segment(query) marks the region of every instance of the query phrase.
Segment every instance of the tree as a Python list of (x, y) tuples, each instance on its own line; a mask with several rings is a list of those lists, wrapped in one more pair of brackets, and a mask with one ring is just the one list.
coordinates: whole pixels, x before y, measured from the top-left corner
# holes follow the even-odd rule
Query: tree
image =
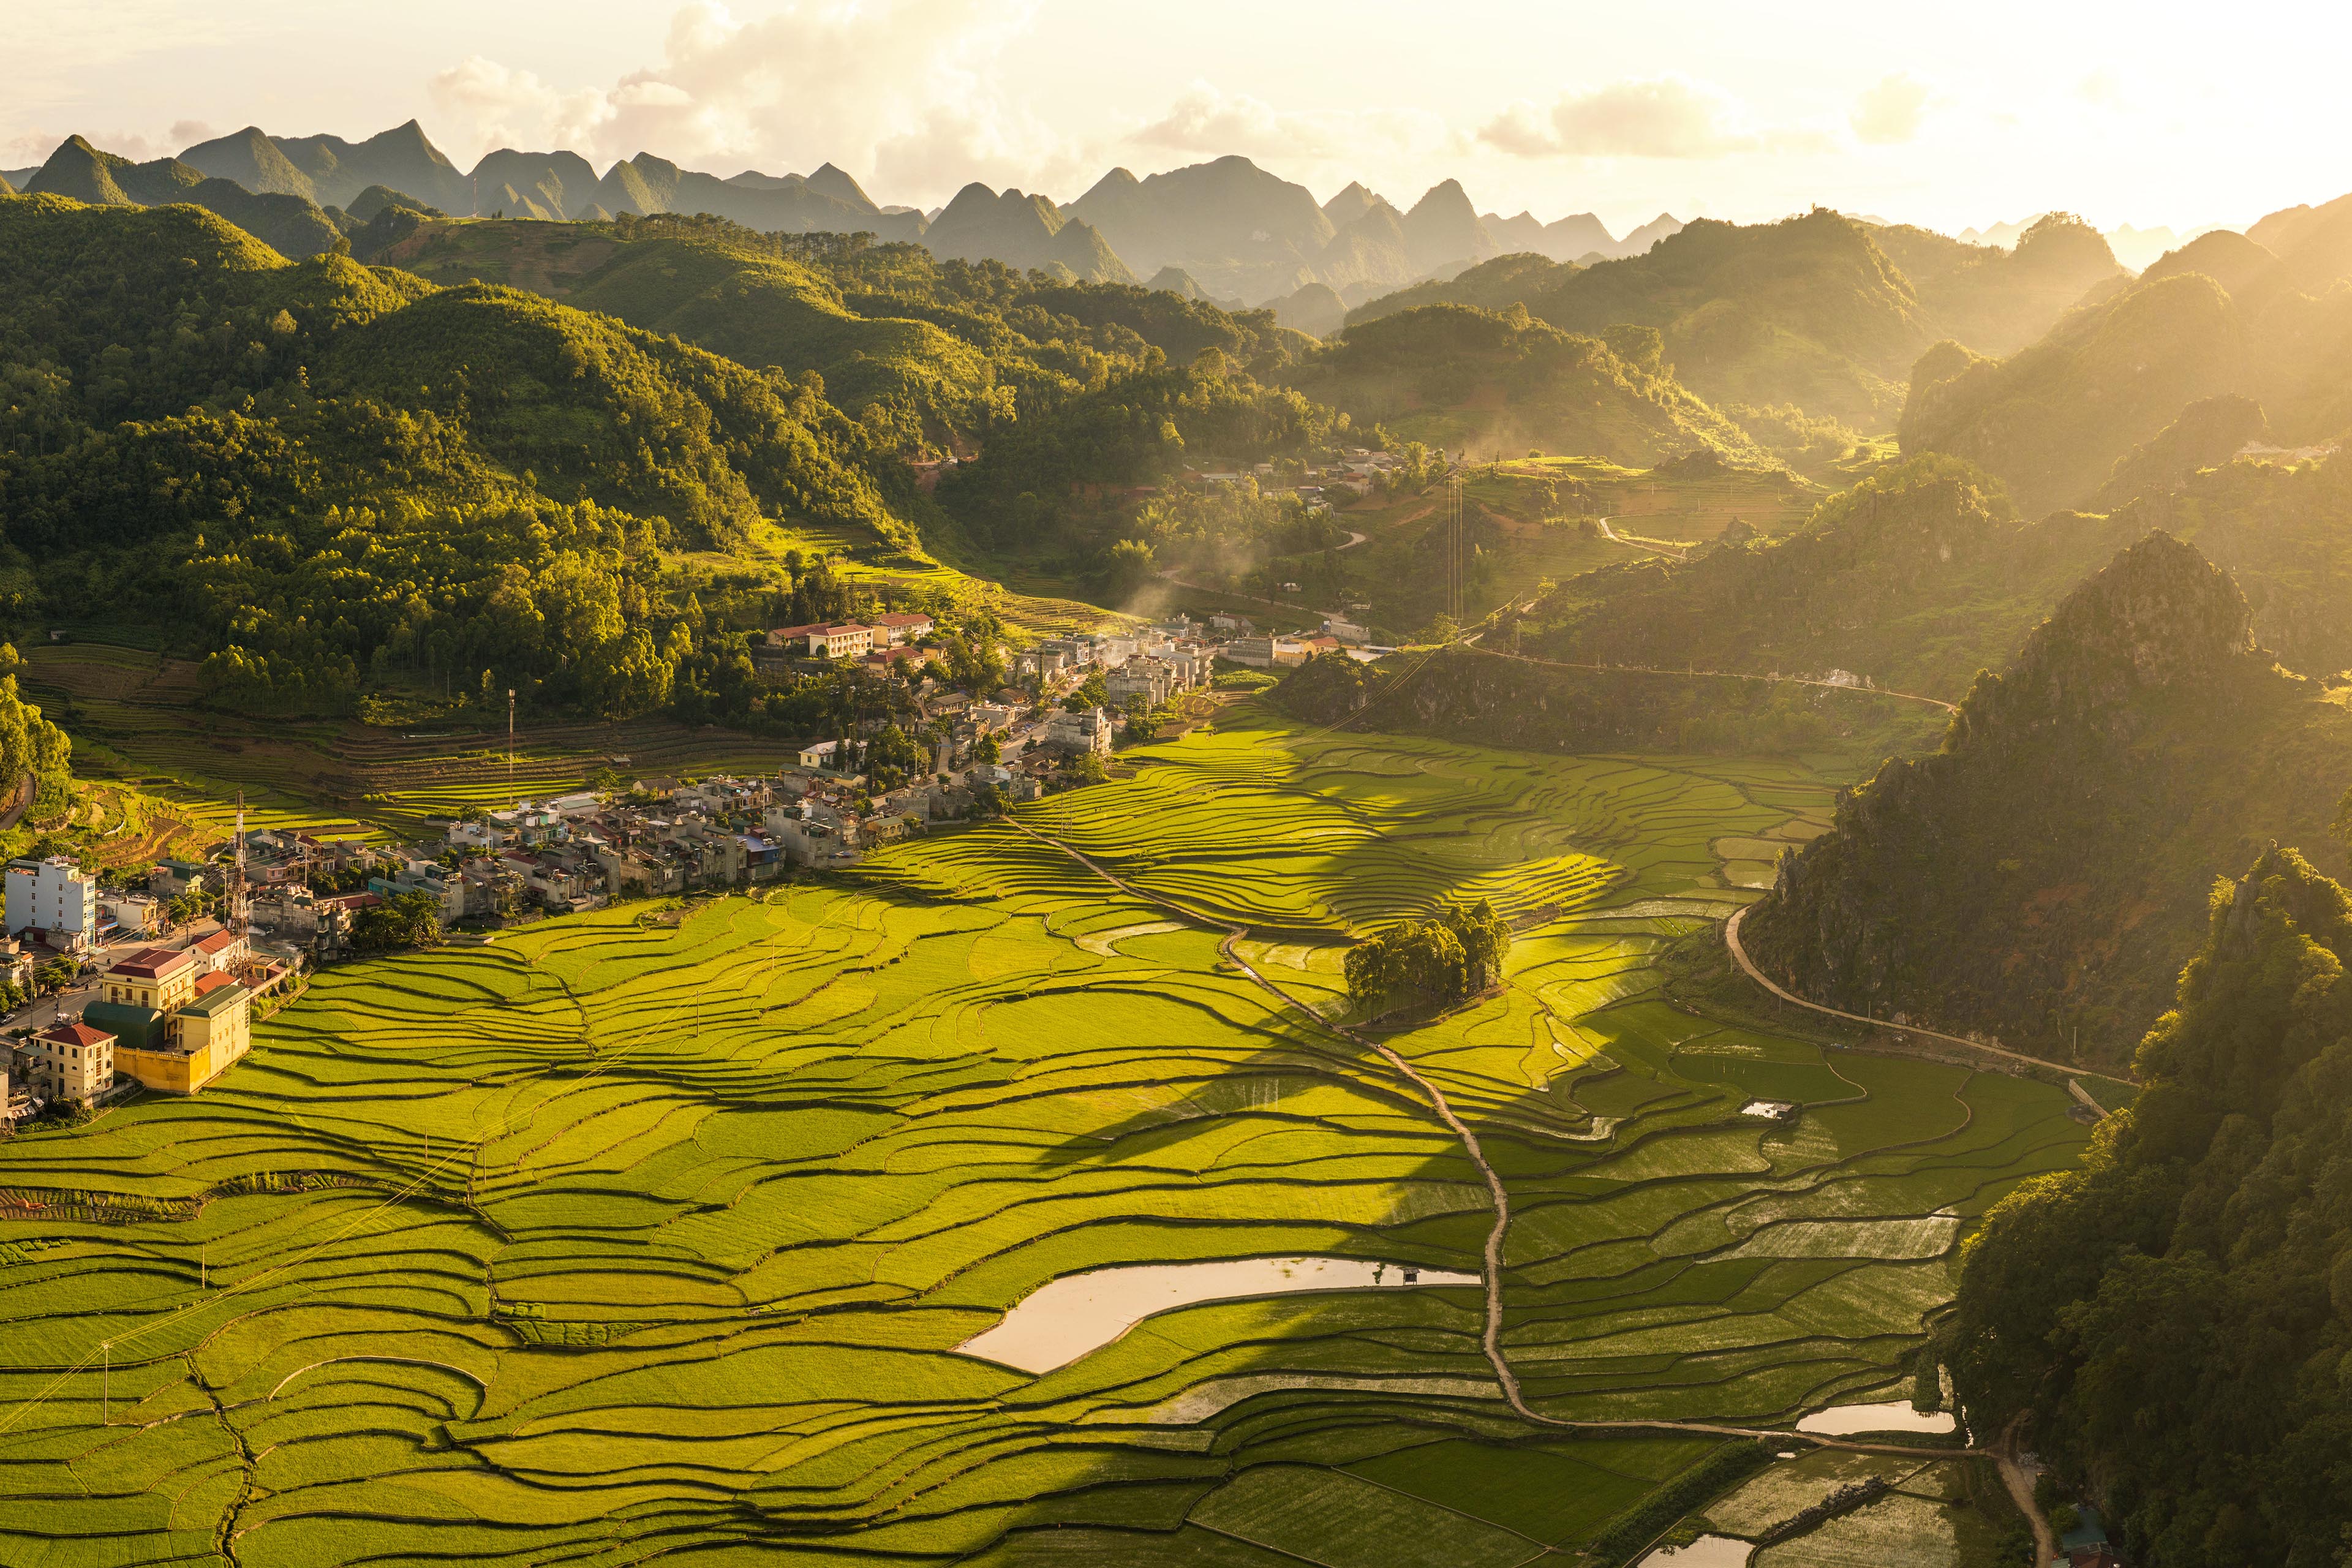
[(1459, 1002), (1500, 983), (1510, 941), (1508, 926), (1483, 898), (1472, 906), (1448, 904), (1433, 921), (1407, 920), (1351, 948), (1343, 961), (1349, 995), (1360, 1003), (1370, 1004), (1406, 993), (1444, 1003)]
[(441, 900), (429, 891), (392, 895), (383, 904), (359, 910), (352, 921), (351, 938), (353, 950), (363, 952), (382, 952), (407, 947), (431, 947), (441, 942)]

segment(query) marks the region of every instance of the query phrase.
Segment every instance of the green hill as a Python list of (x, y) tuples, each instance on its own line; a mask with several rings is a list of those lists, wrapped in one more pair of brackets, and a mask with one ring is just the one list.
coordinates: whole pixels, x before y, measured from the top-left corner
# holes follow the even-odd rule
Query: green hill
[(1894, 689), (1958, 700), (1979, 669), (2000, 661), (2030, 627), (2118, 543), (2118, 527), (2104, 518), (2063, 514), (2037, 522), (2020, 521), (1996, 481), (1962, 462), (1933, 458), (1903, 464), (1823, 502), (1801, 529), (1779, 540), (1758, 539), (1699, 551), (1688, 562), (1643, 558), (1571, 578), (1534, 606), (1517, 629), (1521, 651), (1562, 661), (1821, 675), (1844, 669)]
[(1627, 258), (1580, 267), (1524, 254), (1500, 257), (1445, 282), (1425, 283), (1360, 307), (1349, 319), (1359, 323), (1429, 303), (1457, 302), (1499, 310), (1515, 302), (1566, 331), (1594, 334), (1623, 322), (1656, 329), (1677, 378), (1707, 401), (1724, 408), (1790, 405), (1866, 429), (1883, 427), (1900, 407), (1903, 380), (1916, 355), (1937, 336), (1951, 335), (1984, 352), (2004, 352), (2039, 336), (2085, 289), (2119, 272), (2103, 240), (2072, 218), (2044, 219), (2011, 252), (1968, 246), (1916, 229), (1877, 229), (1819, 208), (1777, 224), (1743, 226), (1702, 219)]
[(335, 710), (383, 686), (459, 695), (499, 676), (541, 706), (616, 715), (657, 707), (711, 655), (704, 637), (723, 632), (667, 564), (670, 551), (730, 549), (782, 536), (880, 552), (913, 547), (912, 488), (900, 466), (880, 460), (866, 431), (805, 384), (508, 288), (448, 288), (330, 254), (296, 265), (194, 206), (120, 209), (37, 196), (0, 198), (0, 354), (16, 367), (0, 454), (0, 504), (9, 523), (0, 574), (17, 584), (19, 612), (103, 599), (113, 616), (166, 626), (180, 651), (204, 656), (206, 688), (219, 701), (277, 711)]
[(2263, 220), (2249, 236), (2210, 233), (2154, 262), (2137, 283), (2090, 296), (2038, 342), (2003, 359), (1982, 358), (1948, 341), (1932, 348), (1916, 363), (1898, 432), (1906, 452), (1934, 450), (1965, 456), (1995, 472), (2030, 509), (2086, 504), (2133, 450), (2160, 440), (2190, 403), (2241, 396), (2259, 403), (2273, 439), (2291, 446), (2332, 441), (2352, 425), (2352, 291), (2339, 286), (2352, 272), (2352, 206), (2333, 205)]
[(2342, 1373), (2352, 1305), (2352, 1194), (2342, 1177), (2352, 1138), (2352, 897), (2289, 848), (2266, 849), (2237, 880), (2188, 889), (2203, 939), (2179, 974), (2176, 1005), (2137, 1047), (2140, 1095), (2102, 1127), (2084, 1166), (2031, 1182), (1991, 1209), (1969, 1247), (1942, 1351), (1978, 1429), (2013, 1432), (2052, 1465), (2065, 1490), (2098, 1500), (2108, 1531), (2136, 1561), (2201, 1568), (2241, 1563), (2325, 1564), (2352, 1531), (2352, 1497), (2340, 1483), (2349, 1410)]
[(1306, 342), (1261, 314), (1235, 317), (1205, 301), (1124, 285), (1044, 282), (994, 262), (942, 261), (917, 244), (868, 245), (842, 237), (776, 237), (708, 217), (667, 216), (601, 225), (496, 222), (423, 223), (373, 256), (441, 283), (473, 280), (509, 284), (688, 341), (743, 363), (820, 375), (828, 402), (859, 415), (876, 438), (908, 455), (971, 446), (1007, 416), (1030, 417), (1109, 377), (1143, 369), (1153, 355), (1185, 363), (1212, 346), (1242, 363), (1278, 365)]
[(1588, 454), (1642, 468), (1698, 447), (1738, 461), (1761, 464), (1765, 458), (1743, 432), (1664, 372), (1631, 363), (1597, 338), (1559, 331), (1517, 307), (1501, 313), (1457, 305), (1438, 304), (1349, 326), (1339, 338), (1285, 374), (1284, 380), (1308, 396), (1348, 412), (1359, 425), (1383, 424), (1400, 435), (1454, 452), (1538, 449)]
[(1985, 354), (2010, 353), (2040, 337), (2093, 288), (2117, 283), (2126, 277), (2105, 238), (2072, 215), (2052, 213), (2035, 221), (2009, 249), (1969, 245), (1927, 231), (1899, 226), (1873, 228), (1870, 237), (1911, 282), (1923, 309), (1942, 332)]
[(1832, 831), (1782, 861), (1776, 889), (1746, 921), (1749, 952), (1797, 994), (1832, 1006), (1997, 1037), (2013, 1048), (2117, 1063), (2168, 1004), (2175, 974), (2203, 925), (2205, 889), (2272, 841), (2324, 846), (2329, 812), (2352, 773), (2352, 710), (2315, 682), (2286, 673), (2255, 645), (2245, 595), (2192, 547), (2159, 531), (2128, 548), (2058, 606), (2002, 674), (1979, 677), (1935, 755), (1892, 763), (1841, 801)]
[(2244, 389), (2248, 369), (2244, 331), (2229, 295), (2210, 277), (2185, 272), (2136, 286), (2109, 304), (2075, 312), (2041, 341), (2004, 361), (1979, 358), (1949, 341), (1923, 355), (1916, 368), (1898, 432), (1905, 452), (1938, 451), (1967, 458), (1999, 476), (2029, 510), (2080, 503), (2099, 487), (2121, 455), (2162, 431), (2191, 400)]
[(60, 145), (32, 180), (27, 194), (52, 195), (98, 205), (152, 205), (185, 202), (213, 212), (261, 239), (290, 259), (302, 260), (341, 246), (341, 230), (314, 203), (299, 195), (256, 193), (227, 179), (210, 178), (179, 159), (163, 159), (142, 164), (98, 150), (78, 135)]

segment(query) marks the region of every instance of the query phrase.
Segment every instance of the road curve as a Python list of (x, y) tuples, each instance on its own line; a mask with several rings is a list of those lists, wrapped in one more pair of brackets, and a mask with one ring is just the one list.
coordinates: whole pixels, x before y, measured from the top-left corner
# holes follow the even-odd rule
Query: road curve
[(1874, 686), (1859, 686), (1816, 678), (1686, 668), (1678, 671), (1669, 668), (1551, 660), (1478, 647), (1476, 651), (1538, 666), (1581, 671), (1638, 673), (1692, 679), (1709, 679), (1801, 685), (1926, 704), (1951, 713), (1957, 711), (1956, 705), (1939, 699)]
[(1604, 540), (1635, 548), (1649, 550), (1675, 560), (1687, 560), (1687, 554), (1685, 551), (1618, 534), (1612, 526), (1613, 518), (1605, 516), (1596, 520), (1599, 531)]
[(1661, 1431), (1729, 1436), (1939, 1460), (1985, 1453), (1976, 1447), (1933, 1448), (1853, 1441), (1817, 1434), (1693, 1421), (1653, 1420), (1578, 1420), (1546, 1415), (1528, 1406), (1502, 1346), (1503, 1247), (1509, 1218), (1507, 1194), (1498, 1174), (1485, 1158), (1476, 1136), (1451, 1108), (1443, 1092), (1392, 1047), (1331, 1020), (1264, 975), (1239, 954), (1234, 944), (1248, 933), (1247, 926), (1215, 919), (1134, 887), (1071, 846), (1007, 816), (999, 820), (1027, 837), (1062, 853), (1125, 894), (1194, 923), (1223, 930), (1220, 951), (1257, 985), (1306, 1016), (1317, 1027), (1373, 1052), (1427, 1096), (1437, 1115), (1456, 1136), (1490, 1192), (1496, 1216), (1484, 1247), (1485, 1319), (1481, 1347), (1513, 1412), (1530, 1423), (1563, 1429), (1601, 1432)]
[(2070, 1076), (2084, 1070), (2079, 1065), (2056, 1063), (1943, 1032), (1862, 1016), (1814, 1004), (1790, 993), (1766, 975), (1751, 962), (1739, 937), (1739, 927), (1751, 904), (1735, 912), (1725, 924), (1725, 942), (1737, 965), (1754, 982), (1783, 1002), (1819, 1014), (1874, 1027), (1932, 1039), (2012, 1061), (2053, 1070)]

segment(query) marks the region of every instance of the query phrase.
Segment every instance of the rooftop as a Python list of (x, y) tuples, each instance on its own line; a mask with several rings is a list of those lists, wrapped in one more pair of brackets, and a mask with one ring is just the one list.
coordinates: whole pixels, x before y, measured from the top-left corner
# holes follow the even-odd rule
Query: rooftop
[(54, 1043), (81, 1047), (90, 1047), (111, 1042), (117, 1037), (79, 1022), (60, 1021), (40, 1031), (36, 1037)]
[(179, 972), (194, 962), (193, 954), (187, 952), (158, 947), (139, 950), (115, 964), (111, 973), (134, 979), (161, 980)]
[(184, 1005), (179, 1011), (182, 1016), (194, 1015), (209, 1018), (215, 1016), (249, 994), (241, 984), (232, 981), (228, 984), (215, 989)]

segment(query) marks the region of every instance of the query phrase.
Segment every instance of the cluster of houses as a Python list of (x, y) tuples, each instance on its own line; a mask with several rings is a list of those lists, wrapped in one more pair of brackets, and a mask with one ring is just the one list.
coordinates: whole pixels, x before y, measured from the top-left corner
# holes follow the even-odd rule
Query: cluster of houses
[(252, 1005), (288, 984), (299, 968), (293, 957), (256, 951), (246, 933), (220, 928), (178, 945), (161, 943), (132, 948), (95, 969), (93, 988), (78, 1015), (68, 1017), (61, 1005), (54, 1022), (0, 1042), (0, 1101), (8, 1130), (50, 1102), (88, 1107), (136, 1085), (163, 1092), (194, 1095), (250, 1048)]
[[(1328, 508), (1334, 492), (1344, 491), (1354, 497), (1365, 496), (1391, 470), (1399, 466), (1399, 459), (1390, 452), (1359, 447), (1342, 453), (1336, 462), (1306, 468), (1292, 489), (1310, 510)], [(1185, 483), (1201, 488), (1235, 487), (1246, 479), (1255, 479), (1263, 490), (1272, 488), (1277, 473), (1275, 464), (1261, 462), (1245, 470), (1207, 471), (1188, 468), (1182, 477)]]
[[(815, 741), (774, 776), (641, 779), (617, 795), (583, 791), (453, 821), (441, 839), (394, 847), (262, 828), (244, 834), (230, 927), (177, 947), (161, 942), (164, 903), (194, 887), (229, 893), (226, 864), (163, 861), (142, 890), (109, 889), (65, 856), (7, 863), (0, 975), (27, 991), (45, 955), (77, 959), (98, 991), (78, 1016), (0, 1044), (0, 1096), (9, 1126), (49, 1100), (86, 1105), (135, 1083), (168, 1092), (194, 1094), (247, 1051), (252, 1002), (284, 984), (303, 961), (347, 952), (361, 914), (396, 897), (428, 895), (444, 925), (584, 910), (615, 900), (772, 881), (792, 866), (833, 869), (943, 821), (967, 819), (995, 800), (1033, 800), (1066, 779), (1074, 760), (1109, 753), (1124, 708), (1154, 708), (1210, 683), (1216, 660), (1274, 668), (1366, 641), (1363, 628), (1332, 620), (1310, 638), (1260, 634), (1245, 617), (1220, 614), (1203, 626), (1181, 617), (1136, 630), (1051, 638), (1013, 655), (1011, 678), (1042, 698), (1009, 687), (992, 700), (941, 689), (920, 698), (935, 752), (914, 780), (877, 793), (858, 768), (856, 742)], [(877, 671), (930, 659), (931, 616), (898, 611), (864, 622), (776, 628), (764, 638), (769, 656), (853, 662)], [(1059, 699), (1100, 674), (1106, 703), (1070, 710)]]

